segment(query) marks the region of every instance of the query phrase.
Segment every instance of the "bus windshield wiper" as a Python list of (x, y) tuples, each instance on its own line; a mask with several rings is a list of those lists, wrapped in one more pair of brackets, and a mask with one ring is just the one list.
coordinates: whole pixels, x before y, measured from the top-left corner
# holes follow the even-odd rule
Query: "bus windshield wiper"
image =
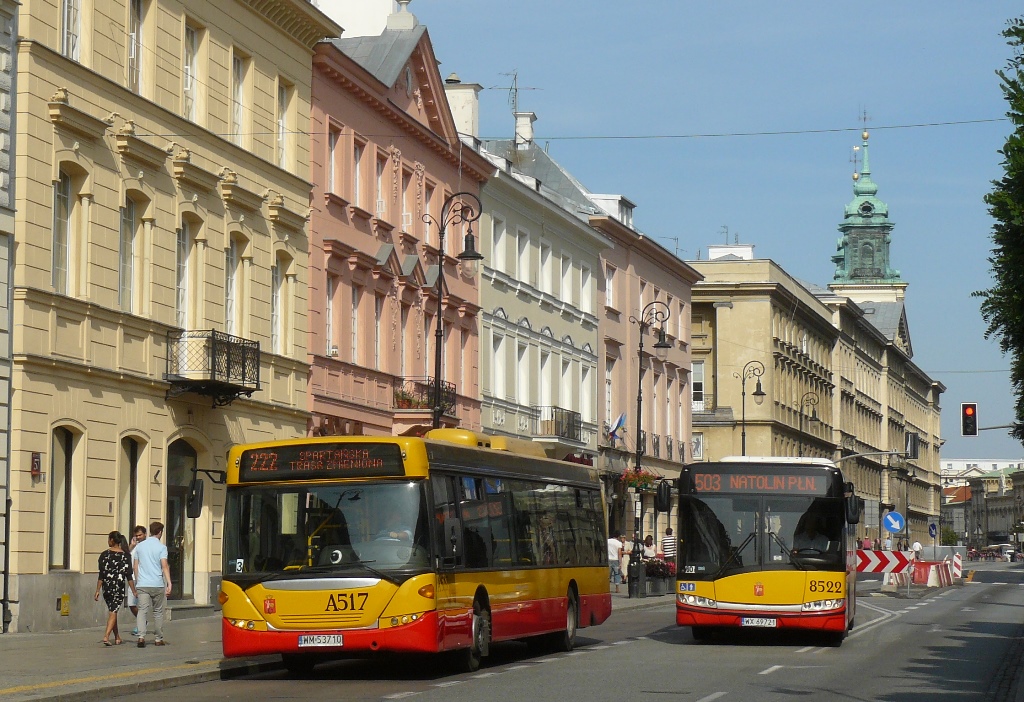
[(780, 547), (781, 551), (786, 554), (790, 563), (798, 568), (802, 570), (808, 570), (805, 566), (797, 561), (794, 557), (791, 550), (787, 546), (775, 532), (768, 530), (767, 533)]
[(725, 571), (729, 564), (735, 560), (756, 535), (756, 528), (744, 540), (730, 555), (724, 563), (718, 568), (713, 577), (718, 575)]

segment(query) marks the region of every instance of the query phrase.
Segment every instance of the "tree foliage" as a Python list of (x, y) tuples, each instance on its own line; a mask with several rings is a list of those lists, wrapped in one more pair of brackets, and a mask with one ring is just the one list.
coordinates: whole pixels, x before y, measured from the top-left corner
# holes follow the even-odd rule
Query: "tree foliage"
[(994, 283), (990, 289), (973, 293), (982, 299), (981, 313), (986, 325), (985, 339), (997, 338), (1003, 355), (1010, 355), (1011, 384), (1015, 398), (1015, 419), (1011, 435), (1024, 445), (1024, 17), (1009, 19), (1003, 34), (1013, 53), (1004, 70), (997, 71), (1009, 109), (1006, 114), (1014, 128), (1000, 151), (1004, 176), (993, 182), (993, 190), (984, 197), (994, 221), (992, 233), (993, 247), (990, 261)]

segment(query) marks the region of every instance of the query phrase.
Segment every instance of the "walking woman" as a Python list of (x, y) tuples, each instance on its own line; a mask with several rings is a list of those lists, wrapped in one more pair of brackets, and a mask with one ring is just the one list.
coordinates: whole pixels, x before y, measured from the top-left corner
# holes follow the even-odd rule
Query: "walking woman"
[[(126, 544), (126, 539), (117, 531), (112, 531), (108, 536), (108, 549), (99, 555), (98, 562), (98, 580), (94, 599), (98, 601), (102, 593), (108, 612), (105, 634), (102, 643), (106, 646), (123, 643), (118, 630), (117, 613), (124, 603), (126, 581), (133, 593), (136, 593), (130, 556), (122, 544)], [(115, 638), (113, 643), (109, 640), (112, 632)]]

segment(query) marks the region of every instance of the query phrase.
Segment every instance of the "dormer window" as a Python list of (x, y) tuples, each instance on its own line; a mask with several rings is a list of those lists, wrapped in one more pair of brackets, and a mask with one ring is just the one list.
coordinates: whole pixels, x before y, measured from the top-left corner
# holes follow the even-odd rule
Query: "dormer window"
[(867, 202), (863, 202), (859, 207), (859, 211), (862, 216), (870, 216), (873, 212), (873, 208), (871, 204)]

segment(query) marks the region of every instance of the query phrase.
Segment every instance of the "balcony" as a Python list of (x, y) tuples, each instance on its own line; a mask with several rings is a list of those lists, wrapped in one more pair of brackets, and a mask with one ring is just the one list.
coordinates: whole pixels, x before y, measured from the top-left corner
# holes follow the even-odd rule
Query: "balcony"
[(674, 443), (671, 437), (666, 437), (666, 459), (671, 461), (673, 458), (673, 447)]
[[(406, 378), (395, 377), (393, 381), (393, 410), (400, 411), (431, 410), (433, 406), (435, 387), (434, 378), (430, 377)], [(457, 394), (457, 389), (455, 384), (448, 381), (441, 381), (441, 403), (443, 410), (443, 415), (450, 415), (456, 406)]]
[(692, 412), (697, 413), (710, 413), (714, 411), (714, 405), (712, 396), (708, 393), (702, 393), (700, 399), (692, 399)]
[(638, 448), (640, 455), (647, 455), (647, 434), (646, 430), (641, 429), (639, 433)]
[(170, 399), (189, 392), (213, 398), (213, 407), (226, 406), (242, 395), (249, 396), (260, 388), (260, 347), (258, 342), (245, 339), (214, 330), (171, 330), (167, 335), (165, 380), (171, 383), (165, 398)]
[(660, 458), (661, 453), (660, 448), (660, 435), (656, 434), (652, 436), (652, 455), (656, 458)]
[(582, 443), (582, 420), (581, 413), (554, 406), (538, 407), (539, 414), (537, 435), (541, 437), (554, 437), (575, 443)]

